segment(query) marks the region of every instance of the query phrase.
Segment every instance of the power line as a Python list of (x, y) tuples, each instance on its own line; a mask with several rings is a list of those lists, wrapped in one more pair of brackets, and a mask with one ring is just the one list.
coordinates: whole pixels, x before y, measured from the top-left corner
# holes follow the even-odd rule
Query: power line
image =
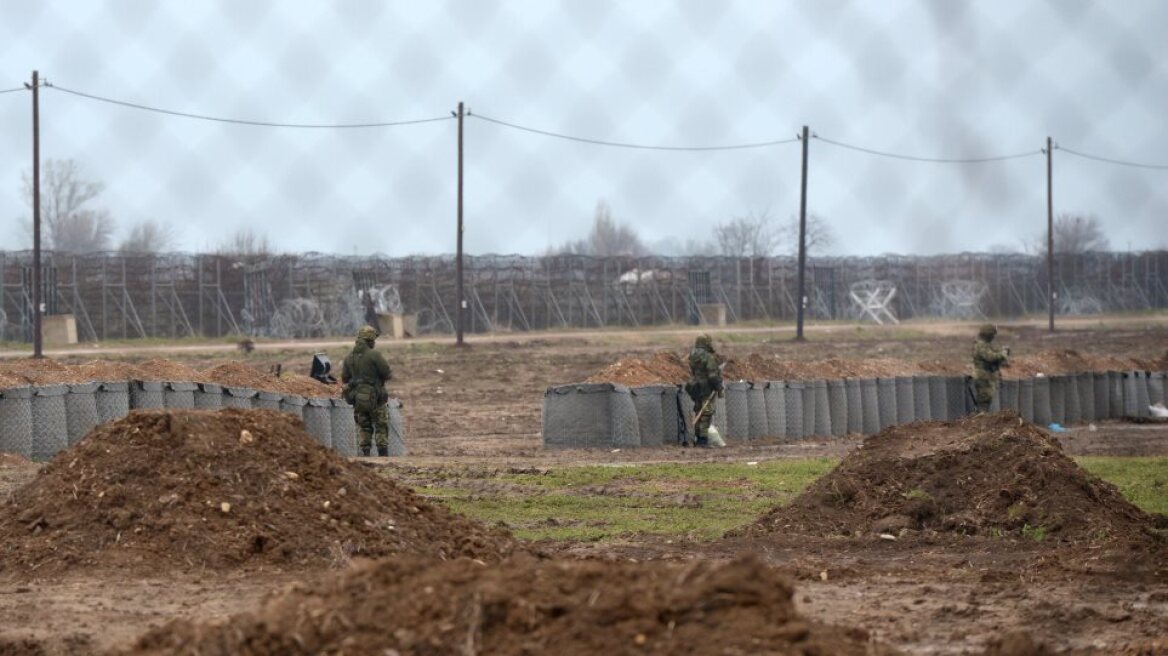
[(10, 93), (21, 91), (25, 91), (28, 89), (25, 87), (15, 87), (17, 88), (4, 89), (0, 89), (0, 95)]
[(1081, 152), (1055, 144), (1054, 148), (1082, 158), (1123, 166), (1129, 167), (1160, 170), (1168, 170), (1168, 165), (1142, 163), (1120, 160), (1089, 154)]
[(797, 142), (797, 138), (727, 145), (703, 146), (669, 146), (607, 141), (564, 134), (528, 127), (504, 121), (479, 114), (468, 114), (469, 117), (478, 119), (510, 128), (535, 134), (583, 143), (612, 147), (645, 150), (668, 151), (714, 151), (737, 150), (768, 147)]
[(374, 128), (400, 126), (452, 120), (451, 116), (442, 116), (422, 119), (398, 121), (344, 124), (317, 124), (285, 123), (239, 119), (212, 116), (171, 110), (94, 95), (56, 85), (46, 85), (46, 88), (93, 100), (156, 113), (208, 121), (263, 127), (318, 129), (341, 129)]
[(975, 164), (1024, 158), (1041, 154), (1041, 150), (1038, 150), (1006, 155), (977, 158), (938, 158), (907, 155), (876, 150), (835, 141), (812, 134), (812, 138), (843, 148), (889, 158), (912, 161), (922, 162), (952, 164)]

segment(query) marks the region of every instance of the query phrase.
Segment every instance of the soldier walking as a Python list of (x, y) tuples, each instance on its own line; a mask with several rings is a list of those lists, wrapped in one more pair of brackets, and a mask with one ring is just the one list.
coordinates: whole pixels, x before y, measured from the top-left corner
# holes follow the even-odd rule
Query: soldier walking
[(708, 433), (715, 410), (714, 395), (723, 395), (723, 383), (720, 368), (716, 360), (713, 342), (709, 335), (704, 334), (697, 337), (689, 357), (691, 376), (686, 385), (686, 390), (694, 404), (695, 422), (695, 446), (709, 449)]
[(344, 398), (354, 409), (354, 417), (358, 430), (361, 456), (369, 456), (374, 438), (376, 438), (378, 456), (388, 457), (388, 393), (384, 384), (392, 378), (392, 372), (384, 356), (374, 348), (378, 333), (375, 328), (365, 325), (358, 331), (355, 346), (343, 362), (341, 379), (345, 386)]
[(1000, 377), (1000, 368), (1008, 365), (1009, 348), (997, 348), (991, 343), (995, 338), (997, 331), (995, 326), (991, 324), (984, 324), (979, 330), (977, 339), (974, 344), (972, 355), (974, 373), (973, 378), (975, 407), (977, 412), (988, 412), (996, 395)]

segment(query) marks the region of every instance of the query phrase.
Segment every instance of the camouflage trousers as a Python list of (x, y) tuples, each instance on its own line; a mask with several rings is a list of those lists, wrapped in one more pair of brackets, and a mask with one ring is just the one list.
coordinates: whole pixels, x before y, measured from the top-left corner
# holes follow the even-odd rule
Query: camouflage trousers
[(716, 402), (713, 397), (717, 394), (712, 394), (708, 397), (694, 402), (693, 412), (696, 418), (694, 429), (695, 438), (699, 438), (704, 439), (708, 437), (708, 433), (715, 412)]
[(992, 378), (974, 378), (973, 384), (975, 411), (980, 412), (988, 412), (991, 407), (997, 391), (998, 381)]
[(389, 429), (388, 408), (387, 404), (375, 404), (373, 408), (366, 408), (359, 405), (354, 407), (354, 417), (359, 433), (359, 446), (363, 449), (370, 448), (375, 438), (377, 447), (388, 447), (388, 435)]

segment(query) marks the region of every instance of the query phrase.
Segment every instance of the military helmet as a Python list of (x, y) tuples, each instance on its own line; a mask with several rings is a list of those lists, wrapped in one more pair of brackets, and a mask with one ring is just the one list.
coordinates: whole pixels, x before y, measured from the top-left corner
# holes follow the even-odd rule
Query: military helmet
[(695, 348), (700, 348), (708, 350), (712, 352), (714, 350), (712, 338), (707, 334), (700, 334), (695, 340), (694, 344)]
[(996, 335), (997, 331), (996, 327), (992, 324), (987, 323), (981, 326), (978, 333), (978, 337), (984, 340), (989, 341), (993, 339)]
[(357, 338), (363, 340), (375, 340), (379, 335), (378, 331), (370, 325), (363, 325), (358, 331)]

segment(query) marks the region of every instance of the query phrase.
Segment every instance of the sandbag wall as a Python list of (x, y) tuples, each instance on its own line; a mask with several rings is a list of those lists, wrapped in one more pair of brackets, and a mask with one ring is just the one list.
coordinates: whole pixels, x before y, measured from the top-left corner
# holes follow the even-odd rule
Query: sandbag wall
[[(355, 423), (352, 408), (339, 399), (314, 398), (205, 383), (138, 381), (104, 381), (79, 384), (15, 387), (0, 390), (0, 452), (13, 453), (32, 460), (45, 461), (61, 450), (77, 442), (99, 424), (121, 418), (134, 409), (170, 408), (178, 409), (263, 408), (292, 413), (304, 420), (307, 432), (322, 444), (345, 456), (357, 455)], [(390, 423), (389, 437), (390, 455), (405, 455), (405, 429), (400, 400), (390, 399), (388, 404)]]
[[(927, 420), (951, 421), (971, 413), (973, 406), (972, 382), (968, 377), (926, 375), (889, 378), (745, 382), (726, 383), (724, 397), (716, 399), (714, 423), (728, 442), (739, 443), (765, 438), (839, 437), (848, 434), (873, 434), (889, 426)], [(545, 392), (541, 416), (545, 448), (624, 448), (679, 443), (682, 434), (692, 441), (693, 406), (679, 385), (655, 385), (634, 387), (603, 383), (552, 386)], [(991, 410), (1012, 410), (1038, 425), (1083, 423), (1104, 419), (1150, 416), (1149, 405), (1166, 402), (1165, 372), (1111, 371), (1003, 380)]]

